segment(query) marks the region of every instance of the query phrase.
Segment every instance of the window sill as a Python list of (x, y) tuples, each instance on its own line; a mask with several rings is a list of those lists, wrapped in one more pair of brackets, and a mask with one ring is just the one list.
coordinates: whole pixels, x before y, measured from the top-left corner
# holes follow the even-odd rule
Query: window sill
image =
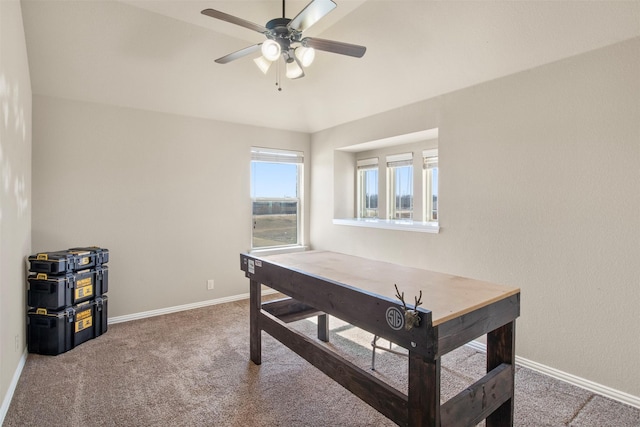
[(394, 220), (374, 219), (352, 218), (350, 219), (333, 219), (333, 225), (340, 225), (382, 229), (386, 229), (406, 231), (432, 233), (439, 233), (440, 228), (437, 222), (423, 222), (408, 220)]
[(301, 246), (298, 245), (294, 246), (288, 246), (267, 248), (255, 249), (249, 251), (249, 253), (254, 255), (259, 256), (263, 255), (264, 256), (280, 254), (288, 253), (301, 252), (308, 250), (308, 246)]

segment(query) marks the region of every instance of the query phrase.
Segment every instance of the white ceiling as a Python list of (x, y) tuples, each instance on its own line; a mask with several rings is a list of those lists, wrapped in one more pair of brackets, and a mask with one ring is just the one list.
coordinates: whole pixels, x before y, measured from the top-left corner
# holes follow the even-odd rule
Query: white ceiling
[[(274, 69), (265, 77), (249, 57), (220, 66), (213, 59), (264, 40), (262, 34), (202, 15), (201, 9), (213, 8), (262, 25), (283, 13), (281, 0), (248, 1), (152, 0), (22, 0), (22, 5), (33, 93), (38, 94), (268, 127), (313, 132), (592, 50), (640, 35), (640, 1), (469, 1), (335, 0), (339, 6), (304, 34), (367, 46), (367, 53), (360, 59), (320, 51), (303, 79), (290, 81), (283, 77), (283, 91), (276, 91)], [(287, 17), (293, 18), (309, 1), (293, 0), (286, 2)]]

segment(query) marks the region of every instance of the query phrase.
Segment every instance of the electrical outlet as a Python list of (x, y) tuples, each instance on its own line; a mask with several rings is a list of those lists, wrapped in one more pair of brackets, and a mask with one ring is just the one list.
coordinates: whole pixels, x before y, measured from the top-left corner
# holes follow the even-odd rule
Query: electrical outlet
[(213, 290), (214, 288), (214, 281), (213, 279), (209, 279), (207, 282), (207, 289), (209, 290)]
[(20, 335), (15, 335), (15, 351), (19, 351), (20, 350), (20, 346), (19, 341), (20, 343), (19, 336)]

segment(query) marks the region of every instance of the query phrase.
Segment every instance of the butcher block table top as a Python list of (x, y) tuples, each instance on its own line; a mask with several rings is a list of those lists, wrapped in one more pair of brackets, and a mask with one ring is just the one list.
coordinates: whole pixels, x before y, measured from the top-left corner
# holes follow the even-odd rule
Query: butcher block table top
[(432, 311), (432, 325), (436, 326), (451, 319), (456, 318), (492, 303), (519, 293), (521, 289), (488, 282), (441, 273), (343, 254), (325, 251), (308, 251), (295, 253), (272, 255), (263, 258), (270, 262), (356, 288), (362, 291), (396, 300), (395, 283), (404, 295), (406, 304), (412, 308), (415, 299), (422, 290), (422, 303), (419, 307)]

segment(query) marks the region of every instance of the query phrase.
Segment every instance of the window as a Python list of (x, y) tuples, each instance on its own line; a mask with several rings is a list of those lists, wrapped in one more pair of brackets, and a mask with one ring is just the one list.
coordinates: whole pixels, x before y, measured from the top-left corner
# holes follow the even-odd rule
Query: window
[(400, 154), (387, 156), (387, 176), (388, 204), (389, 209), (388, 214), (389, 219), (413, 219), (413, 153)]
[(358, 218), (378, 218), (378, 158), (357, 160), (357, 178), (358, 182), (357, 187), (357, 205)]
[(279, 150), (253, 147), (251, 151), (251, 188), (252, 210), (252, 248), (257, 249), (301, 245), (300, 233), (301, 225), (301, 199), (303, 156), (301, 152)]
[(424, 211), (424, 217), (423, 221), (430, 222), (438, 222), (438, 149), (423, 150), (423, 188), (425, 193), (423, 198), (424, 204), (423, 213)]
[(333, 224), (339, 225), (430, 233), (439, 233), (438, 164), (438, 127), (389, 137), (336, 148), (334, 154), (334, 189)]

